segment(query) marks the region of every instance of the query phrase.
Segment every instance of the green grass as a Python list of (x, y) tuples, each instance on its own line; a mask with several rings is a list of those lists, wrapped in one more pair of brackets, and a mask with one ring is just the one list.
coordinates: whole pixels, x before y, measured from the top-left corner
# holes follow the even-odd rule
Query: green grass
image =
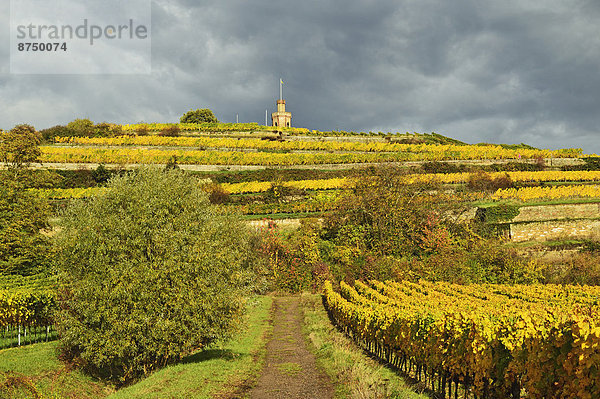
[(371, 359), (349, 339), (341, 333), (332, 325), (322, 304), (321, 295), (303, 293), (301, 298), (301, 302), (304, 314), (304, 332), (312, 345), (309, 345), (315, 354), (320, 365), (332, 379), (336, 386), (335, 398), (381, 398), (424, 399), (429, 397), (415, 392), (409, 388), (401, 377), (392, 370)]
[[(269, 326), (268, 320), (272, 301), (270, 297), (262, 296), (251, 299), (248, 308), (248, 328), (241, 331), (235, 339), (218, 347), (205, 350), (186, 357), (179, 363), (159, 370), (139, 382), (115, 392), (114, 387), (91, 377), (77, 370), (69, 370), (57, 358), (57, 342), (34, 344), (23, 347), (0, 350), (0, 399), (18, 399), (32, 397), (31, 393), (24, 388), (25, 385), (35, 388), (42, 398), (87, 398), (92, 399), (109, 397), (116, 398), (211, 398), (218, 394), (227, 394), (239, 391), (256, 380), (264, 358), (265, 334)], [(11, 391), (1, 388), (12, 376), (20, 381), (20, 389)]]
[[(57, 339), (57, 332), (52, 328), (46, 338), (46, 327), (39, 327), (37, 328), (31, 328), (26, 336), (22, 331), (21, 334), (21, 345), (23, 346), (35, 343), (38, 343), (50, 341)], [(18, 346), (18, 334), (16, 329), (8, 330), (2, 329), (0, 336), (0, 349), (5, 349)]]
[(283, 374), (288, 376), (293, 377), (297, 376), (302, 370), (302, 368), (300, 364), (292, 362), (286, 362), (288, 363), (283, 363), (276, 365), (277, 369)]
[(33, 386), (39, 392), (43, 398), (100, 398), (105, 396), (113, 390), (111, 386), (98, 381), (76, 370), (70, 371), (57, 358), (56, 354), (57, 342), (49, 342), (30, 345), (18, 348), (5, 349), (0, 351), (0, 386), (4, 384), (8, 376), (20, 378), (23, 382), (20, 387), (12, 391), (8, 390), (0, 390), (0, 397), (9, 399), (31, 397), (23, 387), (25, 385)]
[(262, 367), (260, 359), (263, 359), (265, 342), (263, 338), (268, 327), (268, 318), (272, 300), (270, 297), (259, 297), (250, 308), (248, 320), (249, 328), (237, 338), (221, 347), (203, 351), (186, 358), (180, 363), (160, 370), (138, 383), (118, 391), (108, 398), (114, 399), (125, 398), (210, 398), (219, 393), (224, 394), (237, 391), (255, 380)]

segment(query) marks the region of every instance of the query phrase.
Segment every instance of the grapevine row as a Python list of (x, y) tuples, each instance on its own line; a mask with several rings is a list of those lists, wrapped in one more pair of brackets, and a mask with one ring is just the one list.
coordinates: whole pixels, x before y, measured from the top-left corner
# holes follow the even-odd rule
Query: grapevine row
[(588, 288), (553, 286), (519, 286), (483, 285), (460, 286), (443, 283), (387, 283), (373, 282), (368, 286), (357, 281), (355, 288), (342, 283), (337, 293), (329, 281), (325, 285), (325, 297), (328, 308), (336, 323), (355, 339), (381, 358), (418, 377), (446, 397), (460, 391), (475, 397), (600, 398), (600, 372), (596, 365), (600, 356), (600, 315), (595, 302), (600, 292), (600, 288)]
[(145, 136), (125, 136), (109, 138), (99, 137), (95, 138), (79, 137), (56, 138), (56, 142), (89, 145), (120, 146), (175, 146), (213, 148), (248, 149), (295, 150), (362, 152), (393, 152), (426, 153), (436, 154), (436, 158), (443, 159), (503, 159), (532, 158), (543, 157), (547, 158), (576, 157), (581, 156), (581, 151), (572, 149), (552, 151), (548, 150), (508, 149), (496, 145), (476, 146), (429, 144), (410, 144), (379, 142), (351, 142), (302, 140), (284, 141), (269, 141), (253, 138), (243, 138), (177, 137)]
[[(515, 182), (549, 182), (553, 181), (558, 182), (581, 181), (600, 181), (600, 171), (517, 171), (515, 172), (498, 172), (488, 173), (491, 178), (501, 177), (507, 175)], [(407, 183), (418, 183), (433, 182), (449, 184), (466, 183), (473, 174), (469, 173), (450, 173), (446, 174), (418, 174), (407, 176)]]
[(492, 198), (497, 200), (506, 199), (513, 199), (525, 202), (538, 199), (556, 199), (579, 198), (600, 198), (600, 186), (594, 185), (570, 185), (566, 186), (556, 186), (534, 187), (499, 189), (495, 192)]

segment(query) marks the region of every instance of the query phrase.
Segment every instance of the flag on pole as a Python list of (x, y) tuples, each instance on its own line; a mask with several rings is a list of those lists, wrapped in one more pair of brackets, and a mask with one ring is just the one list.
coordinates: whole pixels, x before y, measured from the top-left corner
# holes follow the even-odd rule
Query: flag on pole
[(280, 77), (280, 100), (283, 100), (282, 90), (283, 82), (283, 81)]

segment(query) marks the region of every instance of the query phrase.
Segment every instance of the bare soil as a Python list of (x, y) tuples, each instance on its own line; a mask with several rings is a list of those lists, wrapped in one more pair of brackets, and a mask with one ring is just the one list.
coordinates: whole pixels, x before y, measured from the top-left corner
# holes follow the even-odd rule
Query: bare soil
[(264, 368), (256, 386), (247, 393), (251, 399), (303, 399), (307, 398), (318, 399), (332, 398), (334, 394), (334, 388), (332, 383), (326, 375), (318, 368), (314, 355), (308, 351), (305, 338), (302, 333), (302, 317), (298, 296), (290, 296), (288, 297), (275, 297), (273, 303), (273, 326), (272, 335), (266, 347), (266, 356)]

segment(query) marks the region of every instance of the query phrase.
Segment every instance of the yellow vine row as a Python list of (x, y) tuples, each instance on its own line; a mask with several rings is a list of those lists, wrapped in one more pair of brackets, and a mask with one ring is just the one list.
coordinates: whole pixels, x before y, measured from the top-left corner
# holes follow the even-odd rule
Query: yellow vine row
[(499, 200), (506, 199), (513, 199), (525, 202), (540, 199), (557, 199), (580, 198), (600, 198), (600, 186), (594, 185), (570, 185), (566, 186), (532, 187), (518, 188), (498, 189), (491, 198)]
[(376, 354), (401, 367), (407, 363), (416, 365), (420, 376), (422, 369), (429, 379), (459, 382), (478, 397), (514, 397), (577, 398), (588, 399), (600, 397), (600, 371), (597, 366), (600, 356), (600, 313), (596, 304), (600, 291), (600, 287), (536, 286), (472, 285), (462, 286), (445, 283), (372, 282), (368, 285), (357, 282), (355, 288), (342, 283), (337, 293), (330, 282), (325, 283), (325, 296), (328, 309), (338, 325)]

